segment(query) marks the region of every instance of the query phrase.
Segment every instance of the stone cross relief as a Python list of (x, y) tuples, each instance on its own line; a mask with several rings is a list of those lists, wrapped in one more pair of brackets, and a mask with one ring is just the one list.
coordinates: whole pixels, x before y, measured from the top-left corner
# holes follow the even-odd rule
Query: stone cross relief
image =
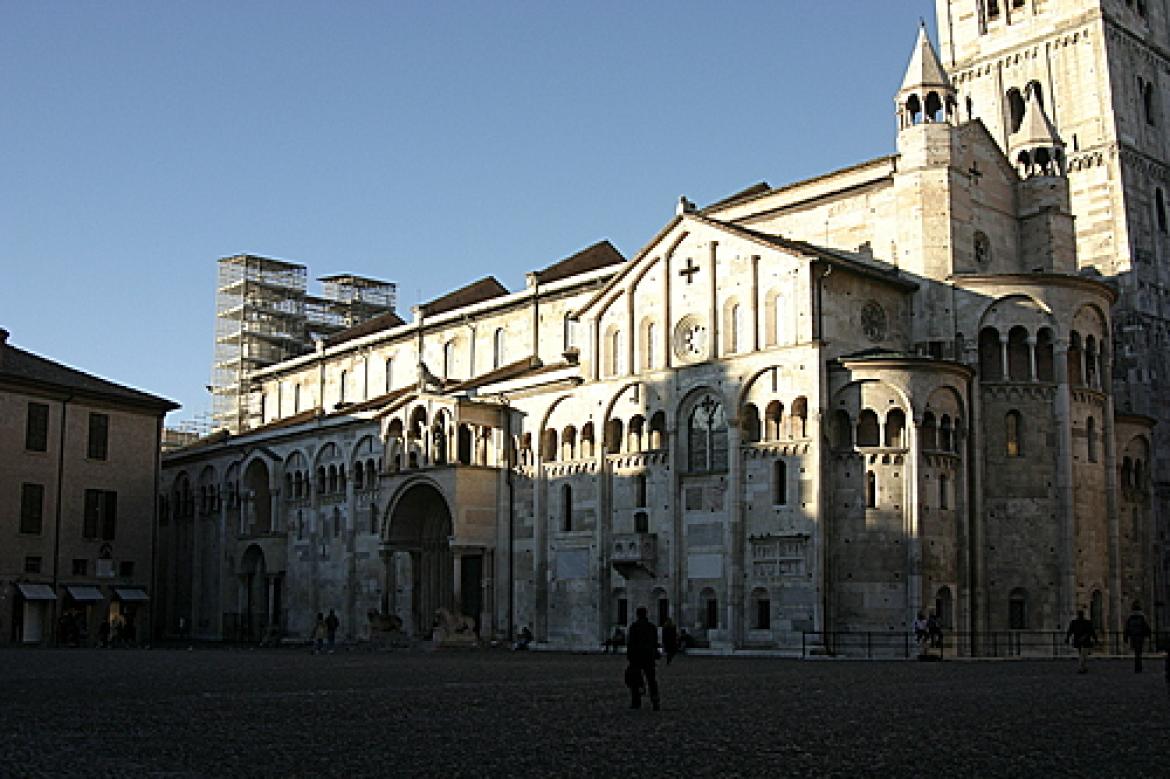
[(698, 266), (694, 265), (692, 258), (688, 257), (686, 261), (686, 267), (679, 271), (679, 275), (685, 277), (688, 284), (692, 284), (694, 274), (698, 273), (700, 269)]

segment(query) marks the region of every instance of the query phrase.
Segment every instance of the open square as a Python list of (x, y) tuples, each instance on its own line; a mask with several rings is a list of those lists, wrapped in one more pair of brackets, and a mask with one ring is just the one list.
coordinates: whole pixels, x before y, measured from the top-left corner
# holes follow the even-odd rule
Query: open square
[(631, 711), (622, 680), (625, 657), (533, 652), (349, 652), (315, 656), (303, 650), (4, 651), (0, 687), (2, 775), (347, 776), (573, 776), (645, 773), (680, 775), (1003, 775), (1163, 776), (1170, 753), (1167, 701), (1160, 656), (1139, 676), (1121, 659), (1094, 659), (1086, 676), (1076, 675), (1074, 661), (886, 662), (802, 661), (767, 658), (683, 656), (659, 668), (663, 709)]

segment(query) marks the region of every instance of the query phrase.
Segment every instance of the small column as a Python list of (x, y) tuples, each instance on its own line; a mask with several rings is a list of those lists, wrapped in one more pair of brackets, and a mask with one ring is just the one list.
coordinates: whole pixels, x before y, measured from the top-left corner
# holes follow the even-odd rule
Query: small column
[(759, 271), (760, 255), (751, 255), (751, 282), (752, 286), (751, 293), (750, 315), (751, 323), (751, 348), (753, 352), (758, 351), (760, 347), (759, 296)]
[(454, 599), (455, 611), (459, 616), (463, 613), (462, 609), (463, 605), (462, 598), (462, 571), (463, 549), (459, 547), (452, 547), (452, 555), (453, 559), (452, 563), (453, 579), (452, 583)]
[(903, 500), (904, 522), (907, 538), (906, 556), (907, 572), (906, 578), (907, 600), (906, 628), (911, 626), (917, 613), (923, 609), (924, 594), (923, 589), (921, 525), (921, 505), (919, 475), (919, 454), (918, 439), (919, 421), (912, 415), (907, 425), (905, 433), (908, 438), (906, 458), (904, 464), (904, 480), (905, 494)]
[(1036, 352), (1037, 338), (1033, 335), (1029, 335), (1026, 340), (1028, 346), (1029, 360), (1029, 381), (1035, 382), (1038, 376)]
[(1054, 413), (1058, 448), (1056, 460), (1055, 486), (1057, 497), (1059, 537), (1058, 550), (1060, 572), (1058, 586), (1058, 603), (1060, 615), (1057, 627), (1067, 624), (1075, 614), (1076, 589), (1075, 524), (1073, 490), (1071, 417), (1071, 393), (1068, 381), (1068, 341), (1062, 340), (1057, 342), (1054, 349), (1054, 365), (1057, 381), (1054, 405)]
[(1000, 335), (1001, 357), (1001, 376), (1002, 380), (1008, 380), (1010, 376), (1009, 369), (1009, 354), (1008, 347), (1009, 339), (1007, 335)]
[(743, 481), (743, 464), (740, 449), (740, 419), (728, 417), (728, 459), (729, 463), (728, 486), (731, 543), (727, 576), (728, 603), (727, 607), (730, 644), (734, 647), (741, 647), (746, 637), (744, 613), (748, 606), (745, 601), (744, 572), (746, 552), (746, 535), (744, 531), (744, 503), (742, 499)]

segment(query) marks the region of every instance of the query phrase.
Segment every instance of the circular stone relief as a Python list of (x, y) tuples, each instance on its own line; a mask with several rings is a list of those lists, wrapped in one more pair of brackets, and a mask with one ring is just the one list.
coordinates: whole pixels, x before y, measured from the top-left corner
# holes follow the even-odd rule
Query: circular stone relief
[(707, 328), (702, 319), (696, 315), (686, 315), (675, 326), (673, 339), (675, 353), (680, 359), (693, 361), (706, 356), (707, 344)]
[(861, 324), (863, 333), (872, 341), (876, 342), (881, 340), (885, 337), (887, 329), (887, 318), (885, 310), (878, 302), (870, 300), (863, 307), (861, 313)]

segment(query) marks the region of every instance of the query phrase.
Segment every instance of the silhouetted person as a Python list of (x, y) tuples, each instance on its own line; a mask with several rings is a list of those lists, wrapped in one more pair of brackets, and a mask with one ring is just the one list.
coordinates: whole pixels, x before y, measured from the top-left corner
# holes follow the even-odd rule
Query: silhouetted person
[(932, 611), (927, 618), (927, 626), (928, 642), (931, 647), (941, 649), (943, 645), (943, 636), (942, 623), (938, 616)]
[(1072, 646), (1078, 650), (1079, 659), (1077, 672), (1082, 674), (1087, 672), (1087, 660), (1090, 648), (1095, 641), (1095, 631), (1091, 621), (1085, 618), (1083, 610), (1078, 610), (1076, 618), (1071, 621), (1066, 632), (1066, 644), (1071, 639)]
[(534, 638), (533, 634), (526, 624), (519, 633), (516, 641), (513, 647), (513, 651), (519, 651), (528, 650), (530, 644)]
[(1127, 620), (1124, 627), (1124, 637), (1134, 651), (1134, 673), (1142, 673), (1142, 654), (1145, 641), (1151, 634), (1151, 629), (1142, 611), (1140, 602), (1135, 601), (1132, 605), (1132, 611)]
[(316, 621), (311, 635), (313, 642), (313, 654), (317, 654), (323, 651), (325, 641), (327, 634), (327, 626), (326, 626), (323, 613), (318, 612), (316, 616)]
[[(628, 682), (631, 692), (631, 708), (640, 708), (642, 691), (640, 680), (644, 677), (654, 710), (659, 710), (660, 706), (655, 667), (658, 651), (657, 629), (648, 621), (646, 607), (639, 607), (636, 612), (637, 618), (627, 632), (627, 655), (630, 672)], [(636, 675), (638, 683), (630, 683)]]
[(662, 644), (666, 659), (667, 666), (671, 663), (674, 655), (678, 653), (679, 646), (678, 637), (678, 630), (671, 618), (667, 617), (662, 626)]
[(337, 631), (339, 627), (339, 620), (332, 608), (325, 620), (327, 633), (328, 649), (330, 653), (334, 652), (336, 636)]

